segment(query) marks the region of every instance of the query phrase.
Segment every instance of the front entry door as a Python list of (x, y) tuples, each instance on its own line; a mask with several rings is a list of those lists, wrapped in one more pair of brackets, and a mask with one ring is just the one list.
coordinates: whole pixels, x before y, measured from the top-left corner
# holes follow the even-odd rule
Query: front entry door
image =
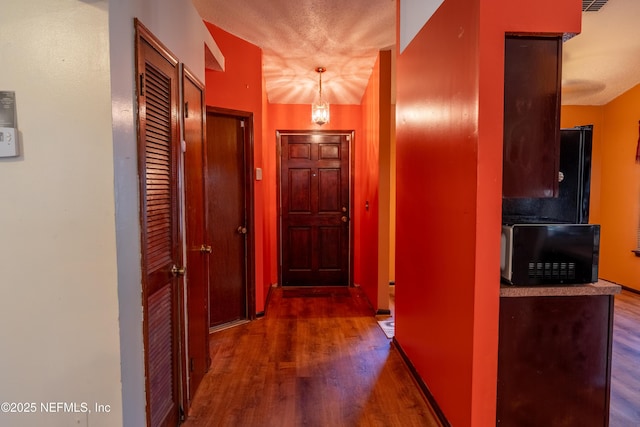
[(251, 201), (250, 172), (252, 170), (249, 139), (246, 135), (249, 120), (244, 117), (212, 111), (207, 112), (207, 155), (206, 178), (207, 206), (207, 228), (213, 252), (210, 259), (210, 328), (249, 318), (250, 279), (248, 250), (253, 237), (253, 231), (249, 216)]
[(281, 226), (282, 282), (283, 286), (345, 286), (349, 284), (350, 231), (349, 227), (350, 197), (350, 185), (349, 152), (351, 134), (291, 134), (281, 133), (280, 137), (280, 166)]

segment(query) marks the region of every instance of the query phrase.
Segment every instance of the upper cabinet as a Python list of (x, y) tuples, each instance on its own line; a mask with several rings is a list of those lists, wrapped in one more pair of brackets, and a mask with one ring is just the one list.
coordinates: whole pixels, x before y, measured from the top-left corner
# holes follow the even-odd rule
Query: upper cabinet
[(505, 38), (504, 113), (503, 179), (503, 197), (554, 197), (558, 195), (558, 185), (560, 130), (560, 103), (562, 44), (561, 37), (527, 36), (510, 35)]

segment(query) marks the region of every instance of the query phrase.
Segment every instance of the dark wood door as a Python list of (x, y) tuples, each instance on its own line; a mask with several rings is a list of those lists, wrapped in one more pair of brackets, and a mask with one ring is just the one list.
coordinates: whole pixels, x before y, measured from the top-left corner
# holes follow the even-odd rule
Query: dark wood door
[(554, 197), (558, 195), (559, 150), (560, 142), (560, 98), (562, 51), (562, 42), (560, 37), (507, 36), (505, 40), (504, 110), (503, 163), (503, 197), (511, 198), (524, 197)]
[(208, 234), (213, 250), (211, 258), (210, 285), (210, 326), (212, 327), (247, 318), (247, 237), (251, 231), (247, 219), (247, 168), (245, 168), (245, 120), (239, 117), (212, 112), (207, 112), (207, 164), (206, 181)]
[(282, 280), (283, 286), (300, 286), (349, 285), (349, 261), (350, 239), (349, 225), (350, 199), (349, 160), (350, 136), (342, 134), (281, 134), (280, 139), (280, 166)]
[(614, 301), (614, 295), (506, 297), (500, 298), (497, 398), (497, 426), (531, 426), (558, 427), (569, 426), (592, 427), (605, 427), (609, 425), (612, 337)]
[(205, 216), (206, 212), (204, 183), (205, 127), (204, 87), (189, 71), (184, 68), (183, 77), (184, 116), (184, 138), (186, 146), (184, 156), (185, 224), (187, 313), (187, 334), (188, 364), (185, 369), (188, 374), (188, 401), (189, 405), (210, 364), (208, 345), (209, 339), (208, 304), (208, 288), (209, 260), (211, 249), (207, 239), (205, 227)]
[(179, 343), (182, 284), (182, 245), (179, 226), (178, 186), (177, 182), (180, 142), (178, 127), (179, 81), (177, 60), (136, 20), (136, 41), (138, 84), (138, 147), (141, 213), (142, 283), (144, 320), (146, 386), (147, 394), (147, 425), (152, 427), (175, 426), (179, 423), (180, 403), (180, 347)]

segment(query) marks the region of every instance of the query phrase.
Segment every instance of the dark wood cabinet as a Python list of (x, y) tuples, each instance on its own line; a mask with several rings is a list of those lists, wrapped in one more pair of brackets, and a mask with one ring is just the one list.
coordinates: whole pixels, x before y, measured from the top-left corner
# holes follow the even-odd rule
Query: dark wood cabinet
[(504, 112), (503, 169), (503, 197), (554, 197), (558, 195), (558, 178), (560, 135), (560, 103), (562, 42), (560, 37), (547, 37), (508, 35), (505, 39)]
[(540, 427), (563, 427), (567, 426), (594, 427), (608, 426), (609, 412), (610, 372), (613, 312), (613, 295), (582, 295), (578, 296), (544, 296), (501, 298), (500, 309), (497, 409), (497, 426)]

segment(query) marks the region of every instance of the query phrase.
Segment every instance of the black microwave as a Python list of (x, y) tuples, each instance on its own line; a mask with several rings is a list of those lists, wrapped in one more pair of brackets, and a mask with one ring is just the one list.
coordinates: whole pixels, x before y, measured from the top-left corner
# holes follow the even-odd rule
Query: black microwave
[(600, 226), (591, 224), (512, 224), (502, 226), (501, 247), (501, 277), (504, 282), (514, 285), (540, 285), (594, 283), (598, 281), (598, 268), (600, 233)]

